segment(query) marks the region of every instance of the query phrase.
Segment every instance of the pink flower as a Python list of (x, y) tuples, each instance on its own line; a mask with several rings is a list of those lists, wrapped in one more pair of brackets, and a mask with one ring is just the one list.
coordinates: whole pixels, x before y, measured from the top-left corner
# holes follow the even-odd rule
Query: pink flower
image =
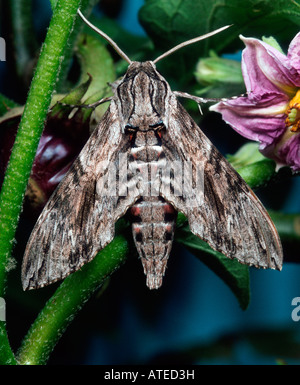
[(242, 71), (248, 95), (221, 102), (211, 107), (210, 110), (220, 112), (224, 120), (243, 136), (260, 143), (260, 151), (266, 156), (275, 160), (279, 166), (288, 165), (295, 171), (300, 171), (300, 42), (300, 33), (298, 33), (290, 44), (287, 56), (277, 49), (266, 43), (257, 39), (240, 36), (246, 46), (242, 54)]

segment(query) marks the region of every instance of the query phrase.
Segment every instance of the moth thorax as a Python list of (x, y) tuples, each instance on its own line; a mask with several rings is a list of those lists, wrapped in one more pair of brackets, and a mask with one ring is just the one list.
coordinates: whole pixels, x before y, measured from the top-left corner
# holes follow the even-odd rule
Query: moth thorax
[(154, 131), (155, 130), (149, 130), (149, 126), (147, 131), (146, 129), (144, 130), (140, 129), (137, 131), (134, 144), (138, 147), (143, 146), (151, 146), (160, 145), (160, 141), (158, 136), (157, 135)]

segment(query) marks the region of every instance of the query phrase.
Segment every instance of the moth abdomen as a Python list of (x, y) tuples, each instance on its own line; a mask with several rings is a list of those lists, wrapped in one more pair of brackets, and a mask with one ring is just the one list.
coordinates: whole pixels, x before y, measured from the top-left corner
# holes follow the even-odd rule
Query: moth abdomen
[(177, 212), (173, 207), (160, 196), (154, 197), (142, 197), (130, 210), (130, 215), (132, 226), (133, 237), (147, 277), (147, 286), (151, 289), (157, 289), (161, 286), (168, 259), (172, 246), (174, 235)]

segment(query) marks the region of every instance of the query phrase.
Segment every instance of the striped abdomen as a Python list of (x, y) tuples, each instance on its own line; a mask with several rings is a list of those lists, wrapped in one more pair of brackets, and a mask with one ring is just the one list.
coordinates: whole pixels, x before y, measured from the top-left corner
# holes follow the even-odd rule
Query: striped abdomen
[[(148, 195), (140, 198), (130, 210), (130, 214), (132, 225), (133, 238), (144, 268), (144, 272), (147, 277), (147, 286), (151, 289), (158, 289), (162, 284), (162, 279), (164, 275), (174, 236), (175, 224), (177, 213), (173, 207), (160, 196), (151, 196), (151, 189), (153, 181), (150, 174), (151, 167), (160, 166), (160, 162), (164, 159), (164, 154), (159, 142), (159, 137), (156, 141), (152, 134), (157, 134), (153, 131), (140, 133), (140, 137), (142, 145), (131, 148), (131, 162), (140, 162), (144, 165), (148, 166), (149, 173), (148, 184)], [(139, 143), (136, 139), (134, 143)]]
[(176, 217), (177, 213), (174, 208), (161, 197), (150, 197), (142, 197), (131, 209), (132, 225), (133, 237), (147, 277), (147, 286), (151, 289), (156, 289), (161, 286), (171, 248), (174, 235)]

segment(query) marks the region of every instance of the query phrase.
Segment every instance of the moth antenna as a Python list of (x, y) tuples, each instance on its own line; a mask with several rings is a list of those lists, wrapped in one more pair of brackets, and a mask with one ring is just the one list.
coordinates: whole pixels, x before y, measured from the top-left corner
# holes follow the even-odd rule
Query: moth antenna
[(79, 9), (78, 8), (77, 12), (83, 21), (92, 29), (106, 40), (114, 49), (128, 64), (131, 64), (132, 62), (128, 57), (118, 46), (109, 36), (99, 29), (86, 19)]
[(179, 44), (166, 52), (157, 58), (153, 61), (154, 64), (178, 50), (186, 46), (197, 42), (203, 40), (216, 34), (230, 27), (232, 25), (228, 25), (208, 33), (189, 40)]

